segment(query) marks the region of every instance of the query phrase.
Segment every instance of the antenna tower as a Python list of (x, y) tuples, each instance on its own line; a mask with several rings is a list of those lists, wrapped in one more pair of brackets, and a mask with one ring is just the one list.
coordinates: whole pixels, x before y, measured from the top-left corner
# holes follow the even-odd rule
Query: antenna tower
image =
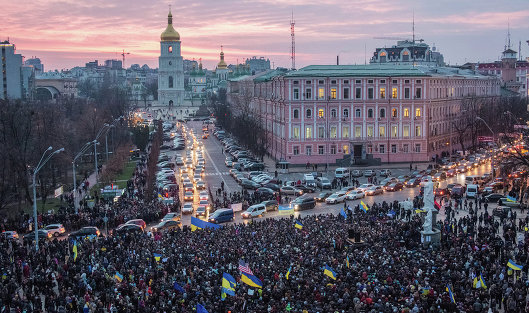
[(291, 29), (291, 38), (292, 42), (291, 45), (291, 54), (292, 70), (294, 70), (296, 69), (295, 64), (295, 31), (294, 29), (295, 25), (295, 21), (293, 16), (293, 12), (292, 10), (292, 15), (290, 23)]
[(125, 64), (125, 56), (130, 54), (129, 52), (125, 52), (125, 50), (123, 49), (121, 54), (122, 58), (122, 66), (125, 70), (126, 69)]

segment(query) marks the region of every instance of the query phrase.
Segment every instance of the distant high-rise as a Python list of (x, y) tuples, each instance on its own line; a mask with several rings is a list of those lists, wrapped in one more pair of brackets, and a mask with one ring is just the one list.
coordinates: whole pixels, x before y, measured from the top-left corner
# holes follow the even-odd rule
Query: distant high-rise
[(40, 58), (35, 57), (25, 60), (25, 65), (33, 67), (36, 75), (38, 75), (44, 72), (44, 66), (41, 61)]
[(8, 41), (0, 42), (1, 54), (0, 62), (1, 62), (2, 73), (0, 85), (0, 99), (19, 99), (23, 97), (22, 66), (22, 55), (14, 53), (16, 50), (15, 45)]

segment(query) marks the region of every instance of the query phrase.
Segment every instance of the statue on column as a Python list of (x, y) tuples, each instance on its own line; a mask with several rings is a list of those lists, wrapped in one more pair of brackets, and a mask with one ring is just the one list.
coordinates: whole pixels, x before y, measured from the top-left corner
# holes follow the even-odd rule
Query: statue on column
[(434, 190), (433, 192), (434, 182), (427, 182), (424, 186), (423, 198), (424, 206), (423, 210), (426, 211), (426, 214), (423, 226), (423, 232), (433, 232), (433, 214), (434, 210), (436, 211), (434, 200)]

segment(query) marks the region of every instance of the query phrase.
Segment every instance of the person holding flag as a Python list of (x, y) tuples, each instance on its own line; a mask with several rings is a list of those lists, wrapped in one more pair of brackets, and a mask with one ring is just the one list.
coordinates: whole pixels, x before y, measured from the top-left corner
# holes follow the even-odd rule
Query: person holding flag
[(366, 214), (367, 212), (369, 209), (369, 208), (362, 200), (360, 204), (361, 206), (361, 208)]

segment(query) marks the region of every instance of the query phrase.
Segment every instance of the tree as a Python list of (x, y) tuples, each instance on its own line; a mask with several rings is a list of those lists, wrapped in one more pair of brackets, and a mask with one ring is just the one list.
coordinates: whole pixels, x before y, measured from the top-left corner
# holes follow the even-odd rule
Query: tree
[(132, 129), (133, 141), (137, 148), (141, 150), (141, 151), (145, 151), (145, 149), (149, 139), (149, 130), (148, 126), (141, 125), (137, 125)]

